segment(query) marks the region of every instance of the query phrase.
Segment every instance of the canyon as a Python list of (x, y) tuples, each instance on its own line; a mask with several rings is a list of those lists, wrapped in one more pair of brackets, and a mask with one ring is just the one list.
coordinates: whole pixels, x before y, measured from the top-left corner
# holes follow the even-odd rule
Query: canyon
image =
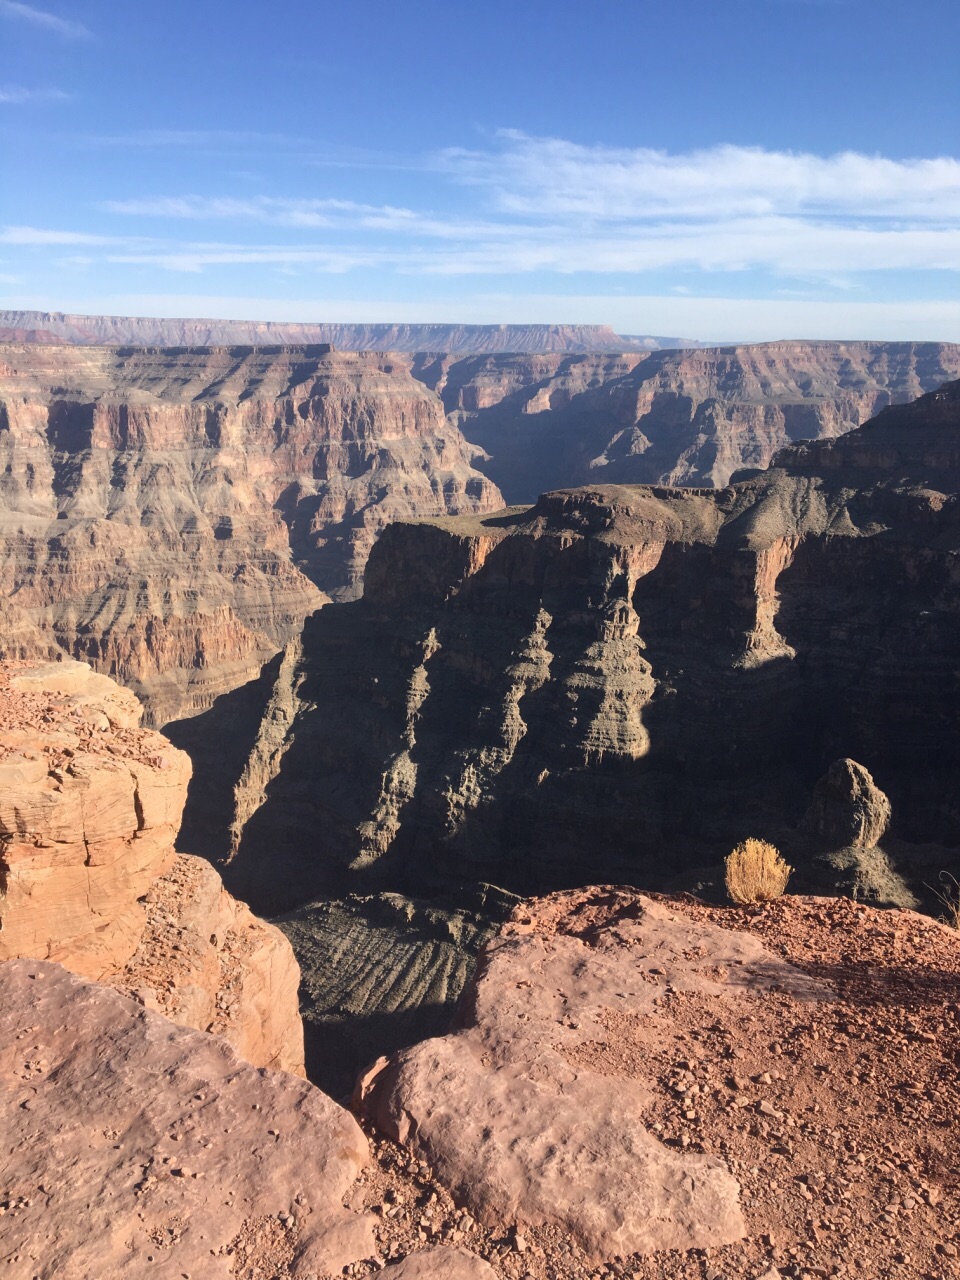
[(379, 529), (400, 515), (493, 510), (502, 502), (495, 487), (470, 465), (472, 453), (431, 392), (387, 356), (336, 354), (325, 347), (162, 350), (19, 346), (0, 349), (0, 538), (3, 542), (2, 625), (4, 656), (51, 657), (61, 650), (93, 663), (138, 692), (154, 725), (211, 705), (217, 696), (251, 679), (278, 649), (298, 635), (304, 618), (331, 597), (355, 594), (367, 553)]
[[(257, 750), (255, 803), (248, 804), (250, 774), (231, 779), (244, 819), (224, 853), (226, 883), (264, 912), (286, 911), (314, 896), (384, 892), (419, 893), (480, 880), (524, 895), (582, 882), (585, 865), (604, 880), (717, 893), (724, 854), (747, 835), (760, 835), (782, 848), (808, 891), (850, 890), (911, 906), (938, 870), (955, 868), (960, 825), (954, 790), (960, 693), (956, 664), (960, 383), (955, 382), (837, 439), (787, 447), (772, 467), (722, 489), (600, 486), (545, 493), (534, 505), (489, 515), (395, 523), (383, 532), (368, 561), (363, 598), (312, 615), (287, 672), (288, 714), (266, 717)], [(818, 780), (844, 758), (853, 802), (863, 773), (889, 799), (894, 819), (878, 848), (830, 838), (844, 823), (804, 823)], [(206, 726), (214, 739), (242, 738), (241, 719)]]
[(19, 344), (0, 346), (0, 533), (5, 551), (0, 587), (3, 656), (49, 658), (65, 651), (120, 679), (144, 700), (149, 722), (160, 726), (209, 709), (221, 697), (248, 683), (300, 636), (304, 619), (326, 602), (359, 596), (367, 557), (381, 529), (400, 518), (494, 512), (505, 501), (529, 502), (558, 484), (684, 484), (723, 487), (738, 470), (768, 466), (777, 450), (800, 437), (834, 439), (888, 404), (905, 402), (960, 373), (960, 347), (947, 344), (785, 343), (712, 350), (518, 354), (341, 353), (325, 346), (158, 348)]
[[(520, 367), (512, 354), (471, 365), (314, 349), (154, 351), (20, 346), (4, 349), (5, 529), (11, 529), (0, 693), (0, 1114), (11, 1139), (0, 1153), (0, 1256), (14, 1280), (108, 1280), (128, 1274), (291, 1280), (384, 1274), (391, 1280), (774, 1280), (805, 1276), (946, 1277), (960, 1246), (955, 1128), (960, 960), (958, 933), (917, 912), (940, 871), (957, 871), (960, 380), (910, 400), (950, 359), (949, 349), (859, 347), (851, 384), (825, 395), (841, 358), (837, 344), (613, 359), (600, 385), (586, 367)], [(670, 379), (727, 426), (723, 468), (701, 440), (695, 486), (587, 482), (505, 507), (465, 418), (559, 395), (622, 394), (647, 438), (659, 401), (636, 399), (638, 369)], [(723, 854), (747, 834), (773, 840), (792, 864), (791, 895), (764, 906), (722, 907)], [(207, 600), (256, 638), (248, 660), (231, 667)], [(144, 727), (137, 696), (95, 669), (122, 666), (120, 633), (137, 663), (116, 672), (148, 698), (152, 723), (190, 711), (163, 733)], [(796, 394), (814, 428), (799, 442), (784, 403)], [(779, 382), (763, 386), (760, 361), (775, 361)], [(825, 379), (799, 386), (802, 359)], [(135, 629), (149, 589), (149, 625)]]

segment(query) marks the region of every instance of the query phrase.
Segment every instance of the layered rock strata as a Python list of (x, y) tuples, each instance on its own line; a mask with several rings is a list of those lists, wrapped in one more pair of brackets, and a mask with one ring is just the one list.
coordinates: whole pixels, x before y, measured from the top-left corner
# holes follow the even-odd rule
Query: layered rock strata
[(254, 1064), (303, 1074), (303, 1034), (298, 1009), (299, 971), (287, 940), (228, 894), (215, 870), (202, 859), (175, 854), (174, 847), (190, 774), (190, 760), (159, 733), (138, 728), (141, 709), (134, 695), (80, 662), (68, 660), (43, 666), (22, 664), (0, 669), (0, 960), (28, 957), (56, 961), (78, 974), (133, 990), (140, 1001), (182, 1023), (223, 1036)]
[(451, 421), (489, 455), (482, 469), (500, 486), (508, 502), (529, 502), (546, 489), (586, 484), (638, 483), (724, 486), (739, 468), (768, 467), (776, 450), (802, 438), (832, 438), (856, 428), (888, 405), (907, 402), (960, 374), (960, 345), (947, 343), (779, 342), (698, 350), (598, 355), (535, 355), (415, 358), (414, 371), (442, 397)]
[(391, 893), (309, 903), (275, 921), (293, 946), (302, 974), (301, 996), (309, 1078), (336, 1097), (349, 1096), (358, 1073), (378, 1056), (446, 1031), (464, 986), (473, 974), (477, 955), (518, 900), (489, 886), (464, 887), (447, 898), (422, 901)]
[(288, 727), (280, 768), (260, 808), (248, 819), (227, 881), (270, 910), (293, 906), (292, 894), (336, 894), (349, 885), (435, 886), (472, 876), (521, 891), (583, 881), (584, 867), (659, 886), (715, 879), (723, 854), (747, 835), (764, 835), (787, 848), (805, 875), (813, 850), (799, 829), (815, 783), (838, 757), (858, 760), (892, 801), (895, 837), (910, 842), (960, 843), (954, 784), (960, 697), (954, 647), (958, 621), (958, 501), (947, 466), (960, 438), (960, 383), (904, 409), (894, 409), (811, 458), (806, 446), (780, 455), (778, 468), (722, 490), (602, 487), (547, 494), (533, 507), (490, 517), (393, 525), (373, 550), (362, 601), (323, 611), (306, 624), (297, 679), (301, 707)]
[(401, 516), (492, 510), (499, 493), (469, 462), (474, 451), (447, 421), (440, 401), (399, 362), (375, 355), (339, 355), (322, 346), (291, 348), (95, 349), (21, 345), (0, 350), (0, 539), (5, 551), (0, 581), (5, 656), (48, 657), (61, 649), (88, 660), (142, 694), (154, 724), (209, 706), (217, 696), (252, 678), (269, 657), (298, 634), (303, 618), (332, 595), (355, 594), (369, 548), (382, 526)]

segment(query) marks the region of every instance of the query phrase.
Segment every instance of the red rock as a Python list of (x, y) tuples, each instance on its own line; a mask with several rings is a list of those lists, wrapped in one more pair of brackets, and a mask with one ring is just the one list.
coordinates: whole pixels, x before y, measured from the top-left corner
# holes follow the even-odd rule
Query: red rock
[[(226, 1280), (235, 1275), (236, 1249), (260, 1227), (281, 1231), (297, 1259), (292, 1275), (334, 1271), (373, 1254), (371, 1218), (343, 1209), (343, 1198), (370, 1159), (366, 1139), (353, 1119), (317, 1089), (290, 1074), (261, 1071), (241, 1061), (225, 1040), (172, 1024), (116, 991), (80, 980), (57, 965), (17, 959), (0, 966), (0, 1183), (14, 1206), (3, 1218), (3, 1250), (11, 1277), (45, 1280), (117, 1280), (148, 1275), (159, 1280)], [(292, 1226), (279, 1223), (280, 1214), (291, 1216)]]
[(139, 991), (141, 1002), (186, 1025), (224, 1035), (252, 1064), (304, 1074), (304, 1053), (298, 996), (299, 970), (287, 939), (226, 892), (215, 869), (205, 861), (173, 853), (190, 773), (190, 759), (157, 732), (137, 728), (142, 709), (133, 694), (79, 662), (0, 668), (0, 881), (0, 960), (22, 957), (56, 960), (80, 975)]
[(629, 919), (608, 932), (581, 930), (578, 937), (555, 931), (550, 912), (575, 912), (578, 898), (559, 896), (531, 909), (536, 926), (507, 926), (487, 950), (468, 1003), (464, 1030), (418, 1045), (376, 1065), (358, 1085), (358, 1103), (383, 1130), (429, 1161), (445, 1184), (483, 1223), (515, 1222), (534, 1227), (550, 1224), (573, 1237), (592, 1255), (604, 1257), (726, 1245), (744, 1234), (737, 1181), (717, 1157), (672, 1151), (643, 1122), (653, 1081), (631, 1071), (623, 1075), (614, 1056), (598, 1070), (578, 1055), (603, 1036), (618, 1008), (635, 1017), (653, 1009), (664, 988), (651, 980), (635, 957), (655, 957), (673, 991), (687, 997), (757, 999), (775, 987), (813, 1000), (829, 996), (829, 989), (780, 961), (748, 935), (686, 923), (662, 906), (639, 896)]
[(424, 1248), (411, 1254), (403, 1262), (387, 1267), (384, 1273), (391, 1280), (489, 1280), (494, 1280), (496, 1273), (484, 1260), (464, 1249), (441, 1246)]

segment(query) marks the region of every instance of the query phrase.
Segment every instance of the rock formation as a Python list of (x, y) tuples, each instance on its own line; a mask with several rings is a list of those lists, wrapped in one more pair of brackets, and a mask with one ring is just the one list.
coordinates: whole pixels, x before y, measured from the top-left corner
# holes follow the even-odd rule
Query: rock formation
[(144, 698), (153, 724), (209, 706), (217, 696), (253, 678), (267, 659), (298, 634), (304, 617), (333, 595), (355, 593), (370, 546), (384, 523), (401, 516), (491, 510), (500, 500), (494, 487), (469, 465), (472, 450), (446, 421), (440, 401), (398, 362), (374, 355), (336, 355), (324, 347), (277, 348), (97, 349), (20, 345), (0, 350), (0, 519), (3, 656), (37, 658), (65, 650), (121, 680)]
[(466, 982), (472, 976), (477, 955), (518, 900), (489, 886), (462, 887), (446, 900), (421, 901), (393, 893), (310, 903), (275, 921), (294, 947), (302, 974), (302, 1001), (309, 1078), (336, 1097), (349, 1096), (358, 1073), (379, 1055), (445, 1031)]
[(869, 849), (878, 846), (890, 823), (891, 807), (888, 798), (876, 785), (869, 771), (855, 761), (843, 759), (834, 762), (815, 787), (812, 801), (804, 820), (805, 827), (830, 850), (852, 847)]
[(529, 502), (546, 489), (579, 485), (638, 483), (724, 486), (737, 469), (768, 467), (777, 449), (803, 438), (832, 438), (857, 427), (888, 405), (907, 402), (960, 374), (960, 345), (943, 343), (780, 342), (714, 349), (601, 355), (534, 355), (414, 358), (414, 371), (441, 395), (450, 418), (469, 440), (490, 454), (483, 471), (501, 487), (508, 502)]
[[(490, 512), (500, 503), (495, 480), (513, 501), (528, 501), (556, 485), (638, 482), (724, 485), (738, 468), (766, 466), (778, 448), (801, 437), (835, 437), (887, 404), (908, 399), (960, 373), (960, 348), (949, 344), (791, 343), (691, 351), (628, 350), (605, 339), (593, 354), (336, 354), (325, 346), (116, 348), (20, 343), (0, 347), (0, 547), (1, 656), (48, 658), (65, 651), (120, 679), (144, 698), (150, 723), (160, 724), (207, 709), (217, 698), (253, 679), (274, 654), (297, 639), (304, 618), (329, 598), (355, 597), (371, 545), (384, 525), (397, 519)], [(173, 335), (194, 342), (214, 332), (198, 323)], [(137, 340), (172, 339), (160, 320)], [(369, 339), (412, 342), (412, 335), (389, 329)], [(561, 347), (577, 346), (582, 335), (554, 335)], [(97, 340), (121, 338), (106, 320)]]
[(62, 313), (0, 310), (0, 336), (4, 328), (19, 336), (0, 340), (72, 343), (84, 345), (143, 345), (169, 347), (220, 345), (298, 345), (328, 343), (346, 351), (447, 352), (479, 353), (498, 352), (582, 352), (640, 350), (703, 345), (695, 341), (668, 337), (620, 336), (607, 326), (550, 324), (510, 325), (300, 323), (71, 315)]
[(0, 670), (0, 961), (21, 957), (57, 961), (78, 974), (129, 989), (142, 1002), (184, 1024), (223, 1035), (249, 1062), (303, 1074), (303, 1034), (298, 1009), (299, 971), (287, 940), (228, 894), (214, 869), (202, 859), (175, 854), (174, 847), (190, 774), (190, 761), (158, 733), (138, 728), (141, 709), (134, 695), (79, 662), (67, 660), (42, 666), (22, 664)]
[(909, 911), (876, 911), (844, 899), (786, 897), (763, 908), (710, 908), (692, 899), (653, 899), (626, 888), (580, 889), (521, 904), (485, 953), (456, 1030), (379, 1062), (362, 1083), (363, 1107), (417, 1159), (426, 1161), (480, 1221), (507, 1228), (520, 1253), (498, 1259), (503, 1276), (701, 1280), (706, 1276), (745, 1280), (798, 1276), (949, 1276), (959, 1239), (956, 1177), (958, 1084), (952, 1065), (960, 1024), (960, 938), (955, 931)]
[(370, 556), (363, 600), (317, 614), (306, 624), (297, 679), (301, 706), (286, 732), (285, 752), (262, 806), (248, 819), (227, 881), (263, 910), (291, 908), (290, 889), (308, 898), (364, 886), (423, 892), (472, 876), (521, 892), (581, 882), (586, 871), (660, 887), (715, 879), (723, 855), (748, 834), (773, 839), (802, 871), (808, 847), (797, 832), (817, 778), (840, 756), (863, 762), (890, 798), (901, 840), (960, 844), (960, 818), (954, 801), (960, 692), (955, 653), (960, 598), (955, 564), (958, 498), (947, 482), (960, 435), (960, 382), (905, 409), (893, 409), (833, 445), (785, 451), (775, 469), (721, 490), (600, 487), (545, 494), (534, 507), (493, 516), (394, 524)]
[(21, 960), (0, 965), (0, 1124), (4, 1133), (0, 1169), (5, 1198), (0, 1254), (11, 1277), (47, 1280), (109, 1280), (130, 1276), (228, 1278), (240, 1275), (238, 1263), (276, 1255), (297, 1265), (285, 1274), (336, 1273), (375, 1252), (371, 1218), (345, 1209), (342, 1200), (370, 1159), (366, 1139), (354, 1120), (320, 1091), (289, 1074), (259, 1071), (241, 1060), (224, 1040), (180, 1027), (113, 990), (77, 979), (57, 965)]

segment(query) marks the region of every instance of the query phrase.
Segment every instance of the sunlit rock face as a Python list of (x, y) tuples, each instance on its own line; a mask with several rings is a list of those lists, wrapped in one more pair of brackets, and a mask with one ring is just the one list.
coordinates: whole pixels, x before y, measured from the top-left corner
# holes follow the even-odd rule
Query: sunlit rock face
[(217, 696), (252, 678), (276, 651), (298, 635), (304, 618), (330, 598), (356, 595), (369, 549), (383, 525), (396, 518), (493, 510), (501, 502), (496, 488), (470, 465), (473, 451), (446, 419), (441, 402), (401, 364), (376, 354), (342, 355), (323, 347), (148, 349), (17, 346), (0, 347), (0, 601), (5, 656), (48, 657), (65, 650), (119, 679), (143, 697), (151, 721), (159, 724), (210, 706)]
[(636, 483), (724, 487), (739, 468), (767, 467), (778, 449), (800, 439), (830, 439), (856, 428), (888, 405), (906, 403), (960, 375), (960, 345), (945, 343), (824, 342), (798, 341), (703, 349), (581, 354), (497, 354), (414, 358), (413, 370), (441, 396), (452, 422), (489, 455), (482, 469), (500, 486), (508, 502), (531, 502), (543, 491), (561, 486)]
[(174, 852), (191, 771), (190, 759), (159, 732), (139, 727), (141, 708), (135, 696), (85, 664), (70, 659), (46, 664), (0, 664), (0, 962), (27, 959), (56, 961), (77, 974), (135, 993), (139, 1003), (189, 1027), (223, 1036), (248, 1062), (303, 1075), (303, 1032), (298, 1003), (299, 970), (287, 938), (227, 893), (217, 872), (206, 860)]

